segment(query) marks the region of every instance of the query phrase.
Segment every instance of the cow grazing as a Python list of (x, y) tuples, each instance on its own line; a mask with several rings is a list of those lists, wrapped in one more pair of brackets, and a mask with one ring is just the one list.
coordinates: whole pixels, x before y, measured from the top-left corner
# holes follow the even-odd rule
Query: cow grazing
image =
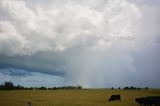
[(149, 97), (145, 97), (137, 98), (136, 97), (135, 102), (139, 103), (141, 105), (148, 106), (152, 106), (152, 105), (156, 106), (160, 106), (160, 96), (147, 96)]
[(113, 101), (117, 100), (121, 101), (121, 96), (119, 95), (111, 95), (111, 97), (107, 100), (109, 101)]

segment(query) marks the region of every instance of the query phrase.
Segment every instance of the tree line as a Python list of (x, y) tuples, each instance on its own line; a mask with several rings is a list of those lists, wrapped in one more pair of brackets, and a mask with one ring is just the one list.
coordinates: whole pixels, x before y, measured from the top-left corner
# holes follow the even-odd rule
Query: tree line
[[(79, 90), (83, 89), (82, 86), (79, 85), (75, 86), (69, 86), (55, 87), (47, 87), (43, 86), (39, 87), (26, 87), (19, 85), (14, 85), (14, 83), (10, 81), (7, 81), (1, 84), (0, 85), (0, 90), (64, 90), (62, 89), (69, 90)], [(113, 90), (116, 89), (131, 90), (146, 90), (150, 89), (147, 87), (143, 88), (131, 86), (130, 87), (126, 86), (127, 87), (121, 88), (120, 87), (116, 88), (112, 87), (111, 89)]]
[(148, 90), (150, 88), (146, 87), (143, 88), (131, 86), (129, 87), (127, 86), (123, 88), (118, 87), (118, 88), (111, 87), (113, 88), (110, 89), (114, 90), (112, 89), (117, 89), (130, 90)]
[(7, 81), (1, 84), (0, 85), (0, 90), (59, 90), (63, 89), (68, 90), (79, 90), (83, 89), (82, 86), (79, 85), (75, 86), (70, 86), (56, 87), (47, 87), (43, 86), (39, 87), (26, 87), (19, 85), (14, 85), (14, 83), (9, 81)]

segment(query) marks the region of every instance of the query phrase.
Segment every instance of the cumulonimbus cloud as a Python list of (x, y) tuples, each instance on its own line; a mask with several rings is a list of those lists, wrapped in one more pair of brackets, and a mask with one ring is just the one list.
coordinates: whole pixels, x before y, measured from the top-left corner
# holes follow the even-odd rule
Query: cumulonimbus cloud
[(63, 51), (69, 48), (79, 45), (84, 45), (92, 48), (101, 49), (106, 49), (110, 47), (120, 41), (127, 42), (136, 38), (135, 33), (134, 35), (135, 29), (135, 24), (139, 23), (142, 17), (142, 15), (138, 7), (134, 4), (130, 3), (126, 0), (119, 0), (111, 1), (113, 0), (104, 1), (106, 0), (94, 1), (87, 1), (89, 2), (83, 1), (81, 2), (72, 0), (70, 1), (64, 1), (58, 2), (57, 0), (53, 1), (49, 1), (52, 3), (47, 3), (44, 6), (39, 2), (33, 6), (28, 4), (32, 1), (12, 0), (2, 0), (0, 6), (0, 31), (1, 29), (0, 36), (0, 52), (4, 54), (11, 55), (29, 55), (41, 51), (45, 51), (49, 50), (56, 51)]
[[(159, 66), (148, 62), (147, 61), (154, 60), (158, 61), (158, 55), (153, 53), (154, 50), (159, 51), (159, 43), (160, 39), (159, 34), (159, 23), (160, 17), (158, 4), (149, 2), (146, 0), (139, 1), (127, 0), (74, 0), (51, 0), (47, 1), (43, 0), (36, 0), (32, 1), (28, 0), (1, 0), (0, 7), (0, 51), (1, 65), (7, 66), (11, 68), (47, 73), (52, 73), (61, 76), (65, 76), (67, 84), (79, 84), (87, 86), (107, 86), (117, 85), (121, 83), (128, 84), (135, 82), (140, 85), (148, 78), (139, 78), (142, 76), (153, 74), (150, 78), (153, 79), (150, 83), (157, 82), (158, 77), (156, 76), (158, 72)], [(154, 72), (151, 72), (151, 68), (155, 68)], [(146, 61), (139, 61), (142, 60), (147, 57)], [(136, 64), (140, 62), (140, 65)]]

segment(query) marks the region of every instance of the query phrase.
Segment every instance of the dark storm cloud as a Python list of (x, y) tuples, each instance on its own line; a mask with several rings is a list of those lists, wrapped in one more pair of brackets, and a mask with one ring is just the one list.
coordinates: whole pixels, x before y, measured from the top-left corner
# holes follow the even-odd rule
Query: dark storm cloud
[(22, 70), (19, 70), (11, 68), (0, 68), (0, 73), (11, 76), (24, 77), (33, 75), (30, 73), (30, 72)]
[[(58, 55), (53, 55), (50, 53), (38, 53), (30, 56), (26, 55), (28, 56), (10, 56), (0, 55), (0, 68), (12, 68), (25, 70), (31, 72), (40, 72), (53, 75), (64, 76), (65, 74), (64, 69), (63, 69), (65, 66), (64, 62), (60, 60), (61, 59), (55, 56), (60, 56)], [(58, 60), (56, 59), (58, 58)]]

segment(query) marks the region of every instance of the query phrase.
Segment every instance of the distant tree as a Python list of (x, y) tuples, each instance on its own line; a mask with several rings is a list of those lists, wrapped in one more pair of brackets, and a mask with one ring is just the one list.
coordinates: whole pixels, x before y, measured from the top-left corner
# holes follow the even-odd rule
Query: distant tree
[(13, 88), (19, 90), (24, 90), (24, 87), (22, 86), (18, 85)]
[(4, 89), (4, 85), (1, 85), (0, 83), (0, 90), (3, 90)]
[(118, 87), (119, 90), (122, 88)]
[(130, 88), (129, 87), (125, 87), (122, 89), (126, 90)]
[(137, 88), (133, 86), (132, 86), (128, 89), (133, 90)]
[(111, 90), (114, 90), (114, 87), (112, 87)]
[(138, 87), (137, 90), (141, 90), (142, 89)]
[(38, 89), (41, 90), (47, 90), (47, 88), (43, 86), (42, 86)]
[(6, 90), (10, 90), (14, 89), (14, 84), (12, 82), (8, 81), (7, 81), (5, 82), (4, 83), (4, 89)]
[(26, 89), (28, 90), (34, 90), (34, 87), (30, 87), (28, 88)]
[(50, 88), (53, 90), (58, 90), (60, 88), (54, 87)]
[(145, 86), (145, 90), (148, 90), (150, 88), (146, 87)]
[(82, 89), (82, 86), (78, 85), (77, 88), (78, 89)]

